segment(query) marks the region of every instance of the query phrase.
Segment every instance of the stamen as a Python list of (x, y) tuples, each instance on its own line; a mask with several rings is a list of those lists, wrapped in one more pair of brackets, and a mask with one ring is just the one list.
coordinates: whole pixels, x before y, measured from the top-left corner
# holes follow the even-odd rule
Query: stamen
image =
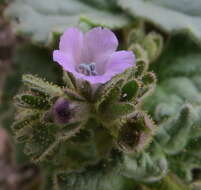
[(95, 63), (91, 62), (93, 63), (87, 64), (83, 63), (78, 66), (78, 72), (83, 74), (87, 76), (96, 76), (97, 74), (97, 72), (95, 70)]

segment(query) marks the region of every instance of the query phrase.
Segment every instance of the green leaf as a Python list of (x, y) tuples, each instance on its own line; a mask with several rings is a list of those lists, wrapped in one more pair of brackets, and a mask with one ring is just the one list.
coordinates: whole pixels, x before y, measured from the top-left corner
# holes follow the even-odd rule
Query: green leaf
[(154, 70), (158, 79), (158, 85), (153, 95), (147, 101), (147, 109), (153, 114), (155, 114), (156, 118), (160, 117), (162, 120), (163, 114), (166, 118), (166, 116), (175, 114), (181, 107), (183, 103), (190, 103), (194, 105), (200, 105), (201, 103), (200, 89), (201, 83), (200, 77), (201, 71), (201, 66), (200, 62), (201, 56), (201, 50), (196, 44), (189, 40), (184, 36), (175, 36), (171, 41), (159, 60), (151, 66), (153, 70)]
[(118, 0), (119, 4), (124, 10), (129, 12), (133, 16), (139, 17), (144, 19), (156, 25), (169, 33), (177, 33), (175, 32), (188, 33), (197, 42), (201, 43), (201, 6), (201, 1), (199, 0), (190, 1), (186, 0), (167, 0), (169, 1), (163, 0)]
[(188, 143), (193, 123), (193, 110), (192, 106), (187, 104), (188, 105), (184, 105), (176, 116), (171, 118), (168, 120), (160, 124), (160, 130), (157, 135), (156, 139), (160, 142), (160, 144), (163, 148), (164, 152), (165, 152), (170, 155), (173, 155), (182, 152)]
[(201, 158), (199, 145), (201, 134), (201, 87), (200, 89), (201, 83), (201, 66), (200, 62), (201, 58), (201, 48), (190, 40), (184, 36), (174, 36), (172, 39), (159, 60), (153, 64), (152, 68), (155, 72), (158, 78), (158, 85), (153, 95), (146, 100), (145, 106), (154, 117), (158, 124), (159, 130), (156, 135), (155, 139), (168, 158), (169, 163), (169, 168), (186, 181), (190, 181), (193, 179), (192, 170), (195, 168), (201, 168)]
[(159, 147), (154, 143), (153, 142), (149, 148), (150, 152), (143, 152), (136, 154), (137, 153), (128, 154), (124, 156), (124, 165), (123, 172), (124, 176), (135, 179), (135, 180), (139, 182), (152, 183), (158, 181), (167, 175), (168, 169), (168, 165), (167, 160), (165, 156)]
[(118, 8), (116, 1), (118, 0), (80, 0), (78, 1), (84, 2), (89, 5), (97, 7), (101, 9), (114, 11), (116, 12), (120, 11), (119, 6)]
[(111, 173), (107, 174), (100, 174), (97, 172), (92, 172), (88, 171), (90, 172), (76, 173), (67, 174), (63, 173), (59, 174), (57, 178), (59, 184), (58, 186), (58, 190), (67, 190), (65, 189), (74, 190), (86, 190), (90, 189), (97, 190), (126, 190), (133, 190), (132, 184), (131, 180), (125, 178), (117, 174), (116, 175)]
[[(96, 165), (89, 167), (87, 167), (84, 171), (78, 172), (68, 172), (62, 171), (57, 173), (55, 177), (55, 183), (56, 189), (61, 190), (67, 190), (65, 189), (72, 190), (115, 190), (131, 190), (135, 189), (134, 181), (132, 179), (128, 179), (122, 176), (120, 172), (120, 168), (119, 164), (117, 165), (113, 159), (108, 159), (107, 161), (103, 161)], [(114, 157), (117, 158), (116, 154)]]
[[(50, 0), (46, 2), (39, 0), (32, 1), (30, 0), (17, 0), (19, 1), (14, 1), (10, 4), (5, 13), (6, 17), (10, 19), (15, 30), (19, 34), (25, 35), (31, 38), (33, 42), (39, 43), (43, 45), (49, 45), (53, 40), (55, 34), (62, 33), (67, 28), (73, 26), (78, 26), (80, 19), (87, 23), (91, 25), (100, 25), (115, 29), (116, 28), (120, 28), (127, 25), (129, 21), (128, 17), (125, 16), (118, 12), (115, 11), (109, 12), (106, 7), (104, 10), (101, 6), (99, 8), (95, 3), (91, 3), (79, 0), (62, 0), (58, 2), (54, 0)], [(103, 6), (107, 6), (105, 2)], [(111, 7), (111, 3), (107, 5)]]
[(169, 173), (169, 174), (162, 179), (162, 180), (152, 184), (148, 184), (146, 185), (152, 189), (157, 190), (191, 190), (187, 184), (183, 183), (181, 179), (176, 176), (176, 175)]

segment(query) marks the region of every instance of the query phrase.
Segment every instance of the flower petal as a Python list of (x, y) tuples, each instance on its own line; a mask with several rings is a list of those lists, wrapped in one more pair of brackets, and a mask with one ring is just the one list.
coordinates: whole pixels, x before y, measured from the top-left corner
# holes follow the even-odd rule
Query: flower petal
[(58, 64), (62, 66), (64, 70), (74, 73), (75, 71), (76, 73), (75, 68), (75, 62), (71, 54), (69, 54), (65, 52), (59, 50), (55, 50), (54, 52), (53, 50), (53, 60), (57, 62)]
[(97, 70), (98, 70), (104, 67), (102, 65), (112, 52), (113, 53), (117, 49), (118, 45), (118, 41), (114, 33), (108, 29), (99, 27), (95, 27), (97, 28), (94, 28), (85, 34), (84, 39), (84, 46), (85, 46), (83, 50), (82, 59), (83, 62), (88, 63), (95, 62), (97, 65)]
[(83, 45), (83, 33), (78, 29), (73, 27), (68, 29), (67, 29), (63, 34), (60, 39), (60, 43), (59, 46), (60, 50), (66, 52), (70, 54), (72, 54), (75, 59), (76, 63), (79, 63), (81, 54), (81, 52)]
[(74, 73), (76, 77), (81, 79), (86, 80), (90, 82), (90, 84), (94, 85), (99, 84), (103, 84), (107, 82), (112, 79), (112, 77), (125, 71), (126, 69), (135, 65), (135, 57), (132, 51), (116, 51), (118, 52), (114, 52), (108, 60), (106, 67), (106, 70), (105, 74), (97, 76), (86, 76), (82, 74), (78, 73)]
[(108, 75), (112, 77), (125, 71), (126, 69), (135, 65), (135, 57), (132, 51), (118, 51), (114, 53), (113, 53), (109, 59), (106, 66), (106, 71), (104, 75), (106, 76)]
[(80, 77), (84, 80), (88, 80), (86, 81), (91, 82), (89, 83), (93, 85), (98, 84), (103, 84), (110, 80), (112, 78), (109, 76), (105, 76), (101, 75), (99, 76), (86, 76)]
[[(116, 37), (113, 32), (108, 29), (97, 27), (86, 33), (84, 38), (82, 32), (75, 28), (70, 28), (62, 35), (60, 43), (60, 50), (55, 50), (53, 53), (53, 57), (54, 61), (58, 62), (63, 68), (65, 70), (70, 72), (77, 78), (89, 81), (92, 85), (96, 85), (105, 83), (109, 81), (112, 77), (124, 71), (128, 68), (133, 66), (135, 62), (134, 54), (130, 51), (121, 51), (115, 52), (118, 45), (118, 41)], [(96, 70), (98, 74), (97, 76), (87, 76), (81, 73), (78, 73), (76, 69), (78, 64), (83, 63), (91, 63), (95, 61)]]

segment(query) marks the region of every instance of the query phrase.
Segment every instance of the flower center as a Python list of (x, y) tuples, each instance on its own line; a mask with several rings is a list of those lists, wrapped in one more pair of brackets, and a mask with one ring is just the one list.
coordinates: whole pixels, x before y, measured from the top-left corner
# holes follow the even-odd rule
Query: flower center
[(96, 76), (97, 74), (95, 66), (97, 64), (93, 62), (89, 64), (84, 63), (80, 64), (77, 69), (79, 73), (81, 73), (87, 76)]

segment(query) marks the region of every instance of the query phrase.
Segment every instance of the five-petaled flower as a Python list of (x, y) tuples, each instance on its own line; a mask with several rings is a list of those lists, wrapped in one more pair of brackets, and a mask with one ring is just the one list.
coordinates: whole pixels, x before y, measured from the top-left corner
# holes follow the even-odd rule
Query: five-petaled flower
[(132, 51), (116, 51), (118, 46), (118, 41), (114, 33), (108, 29), (100, 27), (97, 27), (84, 34), (76, 28), (71, 28), (67, 29), (61, 37), (59, 46), (59, 50), (55, 50), (53, 53), (53, 57), (54, 61), (58, 62), (66, 71), (70, 72), (77, 78), (89, 81), (93, 85), (99, 84), (103, 84), (110, 80), (114, 76), (124, 71), (128, 68), (134, 66), (135, 62), (135, 57)]

